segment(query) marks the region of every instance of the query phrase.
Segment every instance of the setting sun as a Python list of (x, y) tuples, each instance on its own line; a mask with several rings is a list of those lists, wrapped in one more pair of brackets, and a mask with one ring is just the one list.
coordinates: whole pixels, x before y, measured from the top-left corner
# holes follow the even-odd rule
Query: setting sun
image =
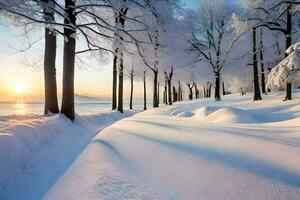
[(26, 86), (23, 82), (19, 82), (15, 84), (15, 88), (14, 88), (16, 93), (19, 94), (24, 94), (26, 91)]

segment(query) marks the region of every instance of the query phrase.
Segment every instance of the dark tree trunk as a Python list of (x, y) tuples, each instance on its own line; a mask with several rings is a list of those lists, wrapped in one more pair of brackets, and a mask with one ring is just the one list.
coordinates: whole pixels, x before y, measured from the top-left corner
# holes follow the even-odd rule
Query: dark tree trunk
[(154, 75), (153, 91), (153, 106), (154, 108), (159, 107), (157, 99), (158, 97), (157, 91), (158, 75), (158, 71), (153, 71)]
[(177, 94), (176, 89), (173, 85), (173, 102), (176, 102), (177, 100)]
[(213, 84), (209, 83), (208, 92), (207, 92), (208, 94), (208, 98), (212, 97), (211, 96), (211, 91), (212, 85)]
[(172, 66), (170, 73), (167, 74), (166, 70), (165, 73), (164, 71), (166, 82), (167, 80), (168, 92), (168, 104), (171, 105), (172, 105), (172, 86), (171, 82), (172, 83), (173, 72), (173, 68)]
[(158, 93), (157, 91), (158, 95), (157, 100), (159, 106), (160, 102), (160, 84), (158, 83), (157, 89)]
[(215, 72), (215, 99), (216, 101), (220, 101), (221, 100), (220, 89), (220, 72)]
[(227, 95), (226, 94), (225, 86), (224, 82), (222, 82), (223, 92), (223, 96)]
[(193, 93), (192, 88), (188, 89), (190, 90), (189, 97), (190, 100), (193, 100)]
[(112, 110), (115, 110), (117, 107), (117, 75), (118, 77), (117, 70), (117, 63), (118, 55), (117, 57), (118, 52), (118, 48), (115, 49), (115, 54), (113, 60), (113, 78), (112, 95)]
[[(55, 63), (56, 57), (56, 35), (52, 31), (47, 28), (45, 28), (45, 41), (44, 62), (44, 75), (45, 93), (45, 97), (44, 114), (53, 113), (57, 113), (59, 112), (57, 96), (57, 92), (56, 73), (56, 67)], [(54, 21), (54, 14), (53, 12), (49, 12), (45, 10), (44, 12), (45, 16), (45, 19), (50, 21)]]
[(187, 84), (189, 91), (189, 100), (193, 100), (193, 90), (194, 84), (192, 85), (189, 83), (187, 83)]
[(292, 84), (290, 83), (286, 83), (286, 92), (285, 101), (290, 100), (292, 100)]
[(182, 82), (178, 81), (178, 94), (177, 99), (178, 101), (182, 101), (182, 88), (181, 83)]
[[(74, 71), (75, 57), (76, 41), (74, 37), (75, 33), (75, 30), (68, 28), (64, 28), (64, 35), (66, 39), (64, 40), (63, 63), (63, 85), (62, 98), (61, 113), (62, 113), (67, 117), (73, 121), (75, 117), (74, 96)], [(75, 0), (65, 0), (65, 11), (67, 15), (67, 19), (66, 17), (64, 21), (65, 24), (69, 25), (71, 24), (74, 28), (76, 25), (76, 20), (74, 6), (75, 8)]]
[(265, 75), (264, 63), (263, 48), (263, 29), (261, 26), (260, 31), (260, 58), (261, 74), (261, 83), (262, 93), (266, 93)]
[[(123, 91), (124, 67), (124, 60), (123, 52), (122, 48), (118, 50), (120, 52), (116, 55), (121, 57), (119, 59), (120, 61), (119, 66), (118, 77), (119, 75), (119, 80), (118, 97), (118, 106), (117, 110), (121, 113), (123, 113)], [(127, 13), (128, 9), (129, 8), (122, 8), (118, 13), (116, 22), (120, 24), (122, 29), (123, 30), (124, 30), (125, 24), (125, 17)], [(123, 37), (119, 35), (120, 39), (120, 42), (123, 43), (124, 39)]]
[(171, 105), (172, 105), (172, 90), (171, 81), (169, 78), (168, 83), (168, 104)]
[(241, 96), (242, 96), (246, 94), (243, 90), (242, 86), (240, 89), (240, 92)]
[(196, 83), (194, 87), (195, 87), (195, 98), (198, 99), (199, 97), (199, 91)]
[[(286, 51), (292, 44), (292, 19), (291, 4), (287, 9), (287, 18), (286, 41)], [(286, 85), (286, 95), (285, 100), (292, 100), (292, 82), (287, 82)], [(285, 53), (285, 57), (289, 56), (287, 55), (289, 54)]]
[(130, 97), (130, 110), (134, 109), (133, 108), (133, 80), (134, 74), (133, 76), (133, 71), (132, 69), (130, 76), (131, 81), (130, 79), (131, 84)]
[(167, 105), (168, 104), (167, 99), (167, 77), (165, 77), (165, 81), (164, 92), (164, 103)]
[(123, 62), (123, 53), (120, 53), (120, 58), (119, 71), (118, 75), (119, 73), (119, 80), (118, 97), (118, 109), (117, 109), (119, 112), (123, 113), (123, 77), (124, 79), (123, 74), (124, 69)]
[[(292, 44), (292, 17), (291, 6), (288, 6), (287, 11), (287, 15), (286, 36), (285, 34), (286, 38), (286, 51)], [(285, 53), (285, 57), (289, 56), (287, 55), (289, 54)]]
[(254, 83), (253, 87), (254, 91), (253, 92), (254, 94), (253, 99), (254, 101), (263, 99), (261, 97), (259, 85), (258, 67), (257, 59), (257, 55), (256, 40), (256, 28), (252, 28), (253, 38), (253, 81)]
[(147, 97), (146, 92), (146, 71), (144, 71), (144, 78), (143, 76), (144, 82), (144, 110), (147, 110), (147, 99), (146, 95)]

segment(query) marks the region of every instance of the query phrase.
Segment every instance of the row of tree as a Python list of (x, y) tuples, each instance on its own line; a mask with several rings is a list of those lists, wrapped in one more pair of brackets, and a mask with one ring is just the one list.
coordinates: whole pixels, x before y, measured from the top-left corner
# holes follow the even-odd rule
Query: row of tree
[[(0, 12), (15, 24), (20, 21), (21, 26), (33, 26), (45, 29), (44, 73), (45, 81), (45, 113), (63, 113), (72, 120), (75, 118), (74, 95), (74, 84), (75, 64), (79, 57), (87, 54), (111, 60), (113, 70), (112, 79), (112, 108), (123, 112), (124, 75), (130, 78), (130, 108), (133, 108), (133, 88), (134, 80), (142, 81), (144, 88), (144, 109), (147, 109), (147, 76), (152, 77), (153, 108), (159, 106), (160, 87), (164, 88), (163, 95), (163, 103), (171, 105), (174, 101), (183, 101), (183, 92), (187, 91), (189, 99), (204, 97), (209, 99), (213, 94), (216, 101), (221, 100), (221, 91), (225, 95), (232, 92), (240, 92), (244, 93), (252, 90), (254, 95), (253, 100), (262, 100), (261, 93), (265, 93), (274, 88), (283, 88), (283, 85), (268, 84), (269, 88), (266, 87), (268, 73), (287, 55), (286, 51), (298, 38), (299, 5), (299, 1), (273, 0), (244, 0), (241, 6), (230, 0), (202, 0), (198, 2), (198, 9), (187, 9), (180, 0), (69, 0), (62, 1), (50, 0), (0, 0)], [(63, 56), (63, 81), (62, 102), (60, 112), (58, 107), (56, 79), (56, 44), (58, 35), (64, 39)], [(286, 93), (286, 100), (290, 100), (293, 79), (285, 77), (281, 83), (285, 83)], [(85, 44), (84, 48), (76, 43)], [(182, 87), (185, 82), (187, 87)], [(200, 93), (201, 84), (203, 89)], [(225, 91), (225, 82), (227, 86)]]

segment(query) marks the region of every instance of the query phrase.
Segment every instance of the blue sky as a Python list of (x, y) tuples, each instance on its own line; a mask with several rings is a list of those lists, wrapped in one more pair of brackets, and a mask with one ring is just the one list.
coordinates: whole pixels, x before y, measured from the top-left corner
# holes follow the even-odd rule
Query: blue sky
[(182, 1), (186, 4), (187, 7), (194, 8), (197, 6), (197, 1), (199, 0), (184, 0), (186, 1)]

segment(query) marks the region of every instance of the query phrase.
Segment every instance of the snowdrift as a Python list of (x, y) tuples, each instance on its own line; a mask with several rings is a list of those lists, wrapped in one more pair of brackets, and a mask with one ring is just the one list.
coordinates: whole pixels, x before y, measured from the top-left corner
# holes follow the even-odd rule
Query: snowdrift
[(209, 106), (205, 106), (198, 109), (196, 109), (192, 111), (187, 111), (181, 112), (174, 116), (181, 117), (186, 117), (192, 119), (190, 120), (195, 120), (199, 121), (217, 123), (255, 123), (259, 120), (255, 119), (255, 115), (248, 111), (232, 107), (223, 107)]
[[(43, 182), (48, 189), (47, 184), (51, 184), (69, 165), (99, 131), (103, 128), (122, 118), (127, 117), (133, 113), (127, 112), (123, 115), (117, 112), (111, 112), (98, 115), (86, 116), (77, 116), (73, 123), (63, 115), (43, 116), (26, 116), (20, 117), (12, 116), (11, 120), (7, 116), (0, 121), (0, 189), (7, 195), (5, 199), (11, 199), (10, 196), (14, 196), (13, 192), (16, 187), (26, 187), (26, 180), (31, 179), (32, 187), (38, 187), (37, 194), (44, 192), (39, 190), (43, 189)], [(38, 197), (21, 197), (24, 199), (38, 199)], [(3, 198), (0, 191), (0, 199)]]
[(257, 122), (257, 121), (253, 115), (249, 112), (244, 110), (231, 107), (225, 107), (219, 109), (207, 116), (204, 120), (208, 122), (225, 123), (253, 123)]

